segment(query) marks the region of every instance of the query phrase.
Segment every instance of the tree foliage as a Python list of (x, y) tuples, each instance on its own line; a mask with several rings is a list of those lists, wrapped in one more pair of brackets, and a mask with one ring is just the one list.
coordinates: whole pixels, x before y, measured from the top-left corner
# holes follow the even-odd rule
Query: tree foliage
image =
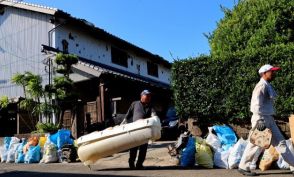
[(224, 10), (225, 17), (219, 22), (216, 29), (209, 38), (209, 41), (211, 49), (211, 53), (214, 58), (225, 59), (229, 56), (233, 55), (233, 53), (244, 50), (252, 49), (274, 45), (286, 44), (294, 42), (294, 0), (242, 0), (231, 10)]
[(78, 58), (76, 55), (60, 53), (56, 55), (55, 62), (57, 65), (57, 70), (56, 68), (57, 73), (61, 74), (63, 76), (56, 76), (54, 79), (53, 89), (55, 95), (56, 103), (60, 109), (60, 111), (57, 117), (58, 117), (60, 127), (63, 123), (63, 117), (65, 110), (69, 109), (73, 110), (74, 109), (78, 99), (78, 94), (74, 92), (73, 91), (73, 82), (70, 78), (69, 76), (72, 72), (71, 67), (78, 62)]
[[(65, 54), (57, 54), (55, 59), (58, 69), (62, 69), (62, 76), (55, 76), (53, 85), (47, 85), (43, 88), (42, 81), (42, 77), (27, 71), (22, 74), (17, 72), (12, 78), (12, 82), (22, 87), (25, 95), (25, 99), (20, 101), (20, 108), (29, 112), (32, 121), (34, 116), (38, 116), (42, 121), (41, 116), (46, 118), (45, 124), (51, 125), (52, 120), (52, 115), (55, 113), (59, 114), (60, 111), (64, 111), (64, 106), (66, 103), (69, 107), (73, 107), (71, 104), (77, 100), (77, 96), (72, 92), (73, 88), (73, 81), (68, 77), (71, 72), (71, 66), (77, 63), (78, 59), (75, 55)], [(56, 101), (54, 102), (51, 101), (53, 95)], [(35, 126), (35, 123), (32, 124)]]
[(0, 99), (0, 110), (4, 108), (7, 108), (8, 104), (9, 104), (9, 100), (7, 96), (1, 96)]
[[(27, 111), (33, 128), (35, 124), (35, 117), (39, 117), (40, 121), (42, 116), (49, 117), (54, 111), (54, 106), (50, 103), (48, 101), (48, 92), (45, 91), (42, 85), (42, 77), (39, 75), (34, 74), (30, 72), (25, 72), (24, 74), (18, 73), (14, 74), (12, 78), (12, 83), (16, 83), (15, 84), (23, 87), (24, 94), (25, 96), (24, 100), (20, 100), (20, 108)], [(50, 118), (46, 120), (51, 122)]]

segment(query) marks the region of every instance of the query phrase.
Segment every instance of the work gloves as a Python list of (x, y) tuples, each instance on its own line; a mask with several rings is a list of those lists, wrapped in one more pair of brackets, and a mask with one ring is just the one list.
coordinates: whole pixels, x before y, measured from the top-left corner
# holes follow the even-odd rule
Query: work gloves
[(262, 131), (266, 129), (266, 128), (264, 120), (258, 120), (256, 125), (256, 129), (260, 131)]

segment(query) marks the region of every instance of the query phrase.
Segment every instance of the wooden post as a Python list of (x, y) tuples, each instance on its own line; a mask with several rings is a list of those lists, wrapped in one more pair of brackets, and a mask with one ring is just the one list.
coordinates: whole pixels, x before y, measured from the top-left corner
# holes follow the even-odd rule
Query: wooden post
[(289, 118), (289, 123), (291, 138), (293, 144), (294, 141), (294, 114), (292, 114)]
[(99, 95), (96, 100), (96, 116), (97, 114), (95, 122), (102, 122), (102, 119), (101, 116), (102, 118), (101, 114), (102, 110), (101, 109), (101, 100)]
[(17, 134), (20, 134), (20, 119), (19, 112), (17, 112)]
[[(72, 135), (76, 140), (78, 136), (77, 133), (77, 113), (74, 113), (73, 109), (72, 111), (71, 109), (71, 116), (69, 116), (73, 119), (71, 127)], [(76, 112), (78, 111), (74, 111)]]
[(99, 87), (100, 87), (100, 96), (101, 112), (101, 120), (102, 122), (105, 121), (105, 86), (103, 81), (101, 80)]
[(17, 113), (16, 112), (17, 116), (17, 134), (20, 134), (20, 108), (19, 110), (20, 103), (17, 103), (16, 107)]

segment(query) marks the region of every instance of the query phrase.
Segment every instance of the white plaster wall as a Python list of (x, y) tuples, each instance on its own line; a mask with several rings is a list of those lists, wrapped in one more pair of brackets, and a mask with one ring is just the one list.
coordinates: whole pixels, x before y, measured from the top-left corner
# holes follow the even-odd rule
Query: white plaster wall
[[(81, 57), (104, 64), (126, 71), (143, 76), (147, 77), (154, 80), (169, 84), (170, 82), (170, 70), (161, 65), (158, 66), (158, 77), (151, 76), (147, 74), (147, 61), (150, 59), (136, 56), (133, 51), (126, 51), (130, 57), (128, 59), (128, 68), (115, 64), (111, 62), (111, 44), (107, 42), (94, 38), (76, 29), (71, 28), (64, 25), (64, 26), (56, 29), (54, 34), (55, 38), (53, 45), (60, 50), (63, 50), (62, 44), (62, 40), (65, 39), (68, 43), (68, 52), (73, 53)], [(69, 33), (71, 33), (72, 39), (69, 38)], [(138, 66), (140, 66), (140, 71), (138, 70)]]

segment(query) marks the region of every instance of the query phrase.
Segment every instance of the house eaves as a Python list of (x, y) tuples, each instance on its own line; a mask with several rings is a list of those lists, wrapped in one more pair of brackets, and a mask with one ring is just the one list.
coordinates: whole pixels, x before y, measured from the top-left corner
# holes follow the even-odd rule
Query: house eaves
[[(137, 81), (154, 86), (166, 89), (170, 89), (170, 85), (150, 78), (140, 75), (136, 74), (126, 71), (115, 68), (111, 66), (100, 63), (96, 61), (89, 60), (85, 58), (81, 57), (78, 56), (79, 60), (78, 64), (74, 66), (73, 67), (74, 70), (78, 70), (84, 72), (83, 77), (83, 78), (76, 80), (83, 80), (89, 78), (98, 77), (102, 74), (108, 74), (129, 79), (136, 81)], [(61, 53), (63, 52), (59, 50), (49, 46), (43, 45), (43, 52), (47, 51), (55, 53)], [(75, 78), (72, 79), (75, 80)]]
[[(165, 89), (170, 89), (170, 85), (142, 76), (127, 72), (120, 70), (111, 70), (114, 68), (107, 68), (107, 69), (101, 66), (96, 62), (91, 61), (83, 58), (79, 58), (79, 62), (75, 65), (72, 66), (73, 70), (76, 72), (83, 72), (89, 75), (91, 75), (95, 77), (100, 77), (102, 73), (103, 74), (106, 75), (110, 75), (119, 77), (139, 82), (146, 84), (148, 84), (154, 87), (157, 87)], [(90, 78), (94, 78), (92, 77), (87, 77)], [(76, 79), (75, 77), (74, 80)]]

